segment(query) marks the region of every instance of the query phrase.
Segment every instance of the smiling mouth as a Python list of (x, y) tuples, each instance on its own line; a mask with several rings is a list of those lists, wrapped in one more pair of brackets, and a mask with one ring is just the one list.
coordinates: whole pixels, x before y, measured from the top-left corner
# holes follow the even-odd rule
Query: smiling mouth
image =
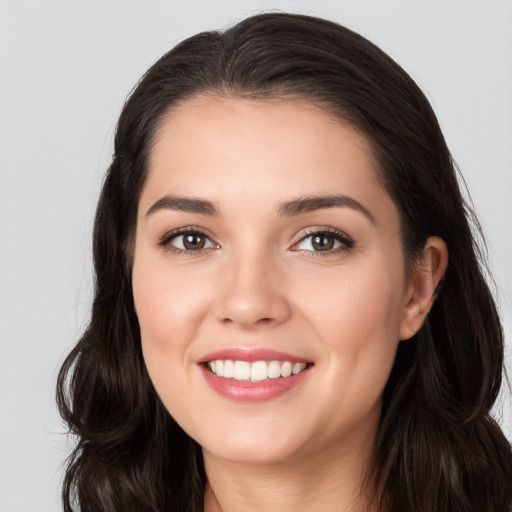
[(293, 363), (289, 361), (280, 361), (276, 360), (268, 361), (259, 361), (251, 362), (240, 360), (222, 360), (218, 360), (208, 361), (205, 365), (211, 373), (223, 378), (249, 382), (261, 382), (273, 379), (280, 379), (287, 378), (300, 373), (310, 366), (310, 363), (300, 362)]

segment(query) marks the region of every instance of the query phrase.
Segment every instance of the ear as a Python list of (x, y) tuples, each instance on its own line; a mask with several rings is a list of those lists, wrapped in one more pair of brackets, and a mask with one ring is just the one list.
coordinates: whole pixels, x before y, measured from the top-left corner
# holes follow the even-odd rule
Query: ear
[(400, 324), (399, 333), (400, 340), (409, 339), (421, 328), (436, 298), (436, 294), (437, 288), (446, 271), (448, 260), (448, 250), (444, 241), (435, 235), (427, 239), (422, 254), (413, 264), (409, 284), (407, 291), (402, 317)]

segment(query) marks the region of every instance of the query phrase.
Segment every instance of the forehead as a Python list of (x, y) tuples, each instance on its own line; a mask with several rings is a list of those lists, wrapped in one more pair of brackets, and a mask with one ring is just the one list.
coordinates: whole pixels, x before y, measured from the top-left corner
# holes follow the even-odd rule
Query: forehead
[(384, 199), (391, 200), (380, 184), (377, 164), (367, 138), (354, 128), (304, 100), (284, 100), (258, 101), (235, 98), (203, 96), (191, 99), (172, 109), (162, 121), (154, 139), (148, 164), (149, 175), (141, 197), (141, 207), (147, 206), (164, 194), (207, 196), (214, 201), (234, 204), (241, 201), (250, 202), (256, 207), (306, 195), (350, 194), (360, 201), (373, 204)]

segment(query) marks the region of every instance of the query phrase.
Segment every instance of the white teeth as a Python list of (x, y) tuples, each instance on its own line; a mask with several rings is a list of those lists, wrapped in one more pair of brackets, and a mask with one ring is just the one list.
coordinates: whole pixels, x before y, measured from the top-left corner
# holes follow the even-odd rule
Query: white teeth
[(287, 361), (279, 361), (275, 360), (267, 362), (265, 361), (258, 361), (251, 363), (246, 361), (220, 360), (216, 360), (208, 362), (208, 367), (210, 371), (220, 377), (229, 378), (233, 378), (236, 380), (259, 382), (269, 379), (286, 378), (299, 373), (306, 369), (307, 363), (294, 363)]
[(224, 360), (224, 371), (223, 376), (226, 378), (233, 378), (235, 373), (235, 369), (234, 362), (230, 360), (226, 360), (225, 362)]
[(268, 366), (268, 377), (271, 379), (279, 378), (281, 375), (281, 363), (278, 361), (271, 361)]
[(281, 371), (281, 376), (284, 377), (289, 377), (292, 373), (293, 366), (291, 362), (285, 362), (282, 364)]
[(293, 365), (292, 374), (297, 374), (304, 370), (306, 367), (306, 363), (296, 363)]
[(251, 372), (251, 366), (248, 362), (244, 361), (236, 361), (234, 364), (234, 376), (235, 380), (250, 380)]
[(259, 361), (252, 364), (251, 371), (251, 381), (262, 381), (268, 379), (268, 371), (267, 364), (263, 361)]

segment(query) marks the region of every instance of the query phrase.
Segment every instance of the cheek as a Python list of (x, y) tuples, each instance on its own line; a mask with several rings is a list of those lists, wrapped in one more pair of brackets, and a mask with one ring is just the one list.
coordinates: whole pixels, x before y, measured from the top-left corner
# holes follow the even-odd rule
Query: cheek
[(323, 276), (317, 275), (313, 286), (306, 286), (297, 296), (304, 297), (301, 308), (306, 315), (322, 329), (328, 331), (327, 340), (343, 341), (357, 340), (356, 346), (366, 342), (371, 343), (375, 337), (397, 340), (399, 323), (401, 317), (404, 285), (404, 273), (392, 267), (400, 267), (396, 263), (379, 265), (372, 261), (365, 264), (350, 267), (345, 270), (330, 273)]
[(167, 270), (152, 257), (147, 257), (142, 251), (136, 257), (133, 268), (132, 279), (134, 302), (140, 328), (143, 357), (150, 377), (156, 391), (165, 405), (172, 404), (179, 410), (186, 408), (186, 401), (189, 400), (181, 390), (186, 389), (186, 381), (189, 377), (186, 362), (189, 358), (187, 350), (187, 340), (193, 337), (193, 330), (197, 322), (192, 315), (198, 315), (196, 291), (179, 280), (179, 276), (170, 276)]
[(152, 344), (157, 345), (161, 345), (161, 349), (165, 348), (165, 341), (168, 337), (170, 328), (173, 324), (174, 317), (178, 316), (173, 311), (173, 303), (169, 301), (167, 287), (163, 278), (150, 270), (145, 270), (146, 266), (142, 263), (135, 264), (132, 278), (134, 299), (135, 307), (140, 327), (143, 346), (147, 345), (148, 341)]
[(187, 416), (191, 398), (184, 390), (189, 389), (189, 383), (198, 377), (194, 372), (197, 353), (193, 352), (195, 339), (199, 338), (199, 332), (204, 324), (204, 318), (210, 309), (213, 286), (199, 269), (192, 274), (179, 268), (169, 268), (169, 264), (165, 262), (165, 256), (142, 250), (136, 254), (132, 276), (133, 295), (140, 328), (143, 356), (149, 375), (158, 394), (172, 415), (176, 417)]
[(399, 327), (402, 311), (404, 275), (397, 271), (391, 271), (389, 266), (382, 266), (382, 272), (378, 272), (379, 266), (372, 265), (357, 271), (348, 272), (324, 281), (317, 281), (316, 294), (310, 292), (303, 304), (302, 309), (310, 320), (322, 342), (325, 354), (329, 361), (330, 382), (335, 382), (343, 397), (333, 396), (335, 400), (351, 401), (350, 407), (363, 409), (378, 401), (388, 379), (394, 360), (399, 340)]
[(162, 351), (166, 348), (176, 348), (176, 343), (181, 344), (191, 337), (205, 310), (204, 304), (208, 299), (207, 295), (209, 288), (202, 279), (188, 279), (186, 273), (177, 271), (172, 272), (160, 262), (156, 262), (149, 258), (141, 258), (134, 263), (132, 279), (135, 306), (141, 330), (143, 342), (161, 346)]

